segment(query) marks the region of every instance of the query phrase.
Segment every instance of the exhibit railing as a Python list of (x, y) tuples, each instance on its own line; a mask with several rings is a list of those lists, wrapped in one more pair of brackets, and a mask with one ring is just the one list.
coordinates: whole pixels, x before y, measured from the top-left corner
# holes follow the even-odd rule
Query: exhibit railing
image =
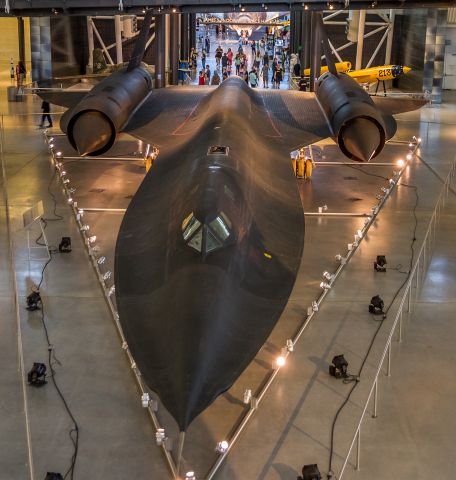
[(377, 419), (378, 391), (378, 382), (385, 368), (387, 377), (391, 375), (393, 337), (397, 331), (397, 341), (402, 342), (402, 324), (404, 311), (410, 314), (412, 310), (413, 296), (417, 299), (420, 288), (425, 278), (426, 271), (430, 261), (432, 249), (435, 239), (437, 226), (449, 192), (455, 193), (452, 187), (456, 178), (456, 162), (454, 162), (445, 180), (432, 215), (416, 260), (404, 289), (399, 305), (398, 310), (390, 329), (385, 346), (377, 366), (375, 375), (356, 427), (350, 444), (339, 473), (336, 477), (338, 480), (342, 479), (356, 443), (356, 456), (355, 467), (358, 471), (360, 467), (361, 433), (362, 424), (372, 399), (372, 417)]
[[(227, 447), (219, 456), (206, 476), (206, 480), (212, 480), (228, 454), (244, 430), (279, 373), (289, 354), (293, 352), (295, 346), (319, 310), (322, 303), (332, 287), (355, 253), (371, 226), (376, 220), (378, 215), (385, 203), (399, 183), (401, 178), (407, 167), (417, 157), (416, 152), (420, 145), (421, 139), (414, 136), (408, 144), (409, 152), (399, 170), (394, 171), (392, 177), (388, 181), (388, 185), (381, 188), (380, 193), (377, 197), (377, 204), (372, 207), (370, 212), (364, 219), (364, 226), (356, 231), (353, 242), (348, 244), (345, 255), (337, 255), (336, 257), (340, 263), (335, 272), (328, 275), (320, 285), (322, 292), (316, 300), (308, 307), (306, 316), (302, 324), (295, 334), (293, 338), (287, 340), (285, 346), (280, 350), (282, 364), (275, 364), (269, 375), (265, 380), (259, 392), (250, 398), (249, 407), (241, 418), (237, 426), (232, 433), (231, 438), (227, 439)], [(321, 215), (326, 214), (321, 211), (322, 207), (318, 209)], [(454, 165), (451, 170), (454, 172)]]

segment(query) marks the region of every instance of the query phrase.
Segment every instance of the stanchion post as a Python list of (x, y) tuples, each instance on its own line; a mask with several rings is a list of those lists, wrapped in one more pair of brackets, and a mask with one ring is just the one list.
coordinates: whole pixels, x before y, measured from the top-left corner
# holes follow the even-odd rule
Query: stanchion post
[(374, 406), (372, 418), (377, 418), (378, 397), (378, 376), (375, 381), (374, 388)]
[(356, 462), (356, 470), (359, 471), (360, 469), (360, 458), (361, 440), (361, 434), (360, 436), (361, 426), (358, 430), (357, 439), (357, 443)]
[(387, 376), (390, 377), (391, 375), (391, 347), (392, 349), (391, 340), (388, 347), (388, 351), (387, 368)]
[(402, 342), (402, 321), (403, 307), (401, 307), (399, 319), (398, 336), (398, 341), (399, 343)]

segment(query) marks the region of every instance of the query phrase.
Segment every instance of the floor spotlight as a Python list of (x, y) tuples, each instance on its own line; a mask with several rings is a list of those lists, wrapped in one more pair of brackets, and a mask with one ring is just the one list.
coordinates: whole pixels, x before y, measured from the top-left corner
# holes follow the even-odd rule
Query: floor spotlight
[(377, 295), (373, 297), (372, 298), (369, 305), (369, 312), (375, 315), (380, 315), (384, 314), (383, 310), (384, 306), (384, 302), (379, 295)]
[(317, 464), (311, 464), (307, 465), (304, 465), (302, 469), (302, 477), (297, 477), (301, 480), (321, 480), (321, 475)]
[(35, 362), (31, 370), (29, 371), (27, 376), (28, 382), (31, 386), (40, 387), (47, 383), (45, 379), (46, 375), (46, 365), (42, 363), (37, 363)]
[(378, 272), (386, 272), (386, 267), (385, 265), (387, 264), (386, 257), (383, 255), (378, 255), (376, 260), (374, 263), (374, 269)]
[(59, 244), (59, 252), (64, 253), (68, 253), (72, 251), (71, 244), (71, 238), (69, 237), (62, 237), (62, 239), (60, 243)]
[(217, 443), (216, 450), (217, 452), (223, 454), (227, 451), (229, 447), (229, 443), (225, 440), (224, 440)]
[(30, 311), (39, 310), (42, 302), (39, 292), (33, 292), (27, 296), (27, 305), (26, 309)]
[(343, 378), (347, 377), (348, 373), (347, 374), (348, 364), (343, 354), (340, 355), (337, 355), (333, 357), (332, 363), (333, 364), (329, 366), (329, 374), (334, 377), (337, 378)]

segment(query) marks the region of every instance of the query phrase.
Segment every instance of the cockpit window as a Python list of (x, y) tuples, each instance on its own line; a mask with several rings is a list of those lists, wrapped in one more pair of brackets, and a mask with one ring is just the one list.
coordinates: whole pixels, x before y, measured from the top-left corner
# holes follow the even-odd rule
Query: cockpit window
[(203, 229), (201, 229), (188, 241), (188, 245), (199, 252), (202, 252), (203, 238)]
[(218, 216), (207, 224), (202, 224), (191, 212), (182, 223), (182, 230), (183, 238), (187, 245), (200, 253), (207, 254), (227, 246), (229, 238), (231, 234), (232, 223), (223, 211)]
[(219, 216), (215, 218), (213, 221), (209, 223), (209, 225), (211, 229), (222, 242), (226, 240), (229, 237), (230, 233), (226, 220), (222, 217), (226, 217), (223, 213)]
[(206, 253), (208, 253), (221, 248), (223, 247), (223, 243), (218, 239), (217, 239), (211, 231), (212, 230), (207, 230), (206, 235), (206, 242), (205, 249)]
[(183, 236), (186, 242), (201, 225), (201, 221), (200, 223), (193, 215), (193, 213), (191, 213), (184, 221), (182, 224)]

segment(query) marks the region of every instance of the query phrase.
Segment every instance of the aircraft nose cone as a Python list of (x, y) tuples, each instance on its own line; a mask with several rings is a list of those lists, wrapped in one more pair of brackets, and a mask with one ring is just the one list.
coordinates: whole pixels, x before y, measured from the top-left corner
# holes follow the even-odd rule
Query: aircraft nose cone
[(403, 67), (403, 72), (404, 74), (408, 74), (411, 70), (411, 68), (406, 66)]
[(356, 118), (345, 127), (342, 133), (342, 141), (346, 151), (355, 159), (367, 162), (371, 159), (377, 150), (381, 142), (381, 138), (379, 130), (375, 123), (366, 118)]
[(75, 146), (81, 156), (85, 156), (98, 151), (107, 146), (112, 136), (112, 130), (111, 125), (106, 117), (98, 111), (89, 111), (81, 114), (76, 120), (72, 129), (72, 135)]

